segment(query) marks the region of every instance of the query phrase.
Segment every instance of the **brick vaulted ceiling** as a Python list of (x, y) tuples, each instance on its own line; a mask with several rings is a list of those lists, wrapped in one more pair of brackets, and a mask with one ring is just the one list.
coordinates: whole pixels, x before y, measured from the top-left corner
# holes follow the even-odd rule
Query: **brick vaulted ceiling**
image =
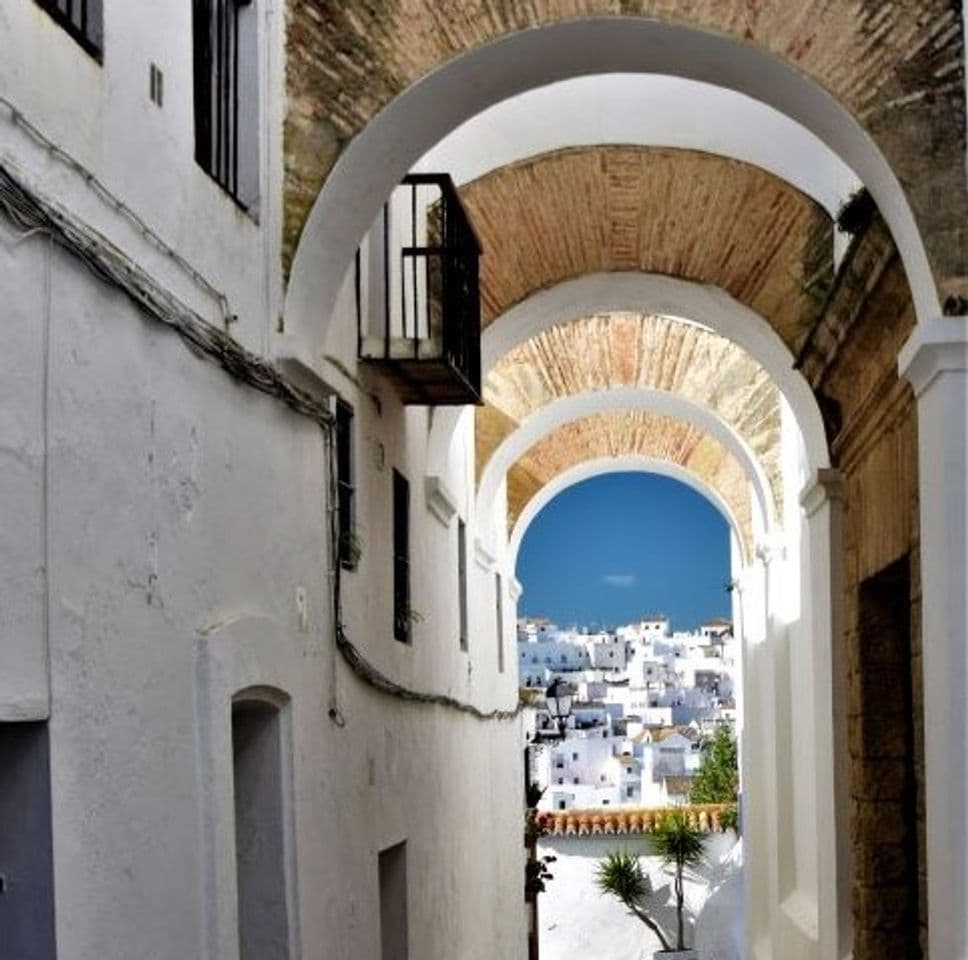
[(599, 458), (641, 455), (668, 462), (684, 468), (717, 492), (732, 510), (747, 549), (751, 546), (751, 509), (748, 480), (741, 466), (723, 445), (700, 429), (677, 419), (641, 411), (596, 414), (564, 425), (538, 441), (512, 467), (507, 477), (508, 529), (510, 533), (526, 505), (544, 486), (573, 466)]
[(948, 0), (801, 0), (695, 0), (478, 0), (289, 0), (287, 7), (287, 98), (284, 137), (286, 183), (284, 260), (288, 264), (313, 201), (345, 144), (382, 108), (414, 82), (455, 57), (505, 35), (533, 27), (586, 17), (640, 16), (714, 32), (771, 53), (818, 83), (853, 114), (878, 143), (908, 194), (944, 293), (946, 284), (956, 289), (965, 275), (968, 249), (964, 234), (968, 203), (964, 174), (965, 124), (963, 43), (959, 4)]
[[(716, 414), (737, 432), (757, 458), (771, 484), (778, 508), (781, 503), (779, 394), (773, 380), (755, 360), (730, 341), (691, 323), (644, 314), (620, 313), (587, 317), (550, 328), (506, 354), (489, 373), (484, 388), (486, 406), (477, 409), (476, 462), (479, 477), (498, 444), (513, 432), (517, 425), (541, 408), (566, 396), (622, 387), (642, 387), (674, 393)], [(634, 417), (610, 421), (611, 439), (619, 448), (635, 449), (637, 442), (633, 437), (621, 438), (621, 430), (639, 431), (642, 423)]]
[(661, 148), (605, 146), (557, 151), (504, 167), (463, 187), (460, 191), (485, 250), (480, 269), (484, 326), (535, 291), (583, 274), (610, 271), (642, 271), (673, 276), (718, 286), (769, 320), (794, 352), (815, 320), (822, 292), (831, 275), (833, 250), (830, 218), (816, 203), (772, 175), (745, 163), (694, 151)]
[[(793, 352), (806, 339), (833, 271), (831, 221), (819, 206), (779, 179), (747, 164), (694, 151), (658, 148), (606, 147), (561, 150), (496, 170), (460, 190), (483, 246), (481, 284), (484, 326), (537, 291), (582, 274), (626, 270), (665, 274), (718, 286), (768, 319)], [(719, 336), (690, 324), (636, 313), (590, 317), (553, 327), (512, 351), (492, 371), (485, 386), (486, 407), (478, 411), (476, 422), (477, 465), (482, 470), (498, 444), (538, 407), (570, 395), (615, 387), (648, 387), (678, 394), (716, 413), (741, 435), (762, 465), (780, 507), (778, 392), (764, 370), (744, 352)], [(671, 460), (697, 474), (725, 496), (748, 535), (750, 510), (746, 476), (729, 452), (688, 423), (632, 412), (597, 416), (557, 431), (509, 471), (509, 521), (512, 525), (532, 494), (564, 469), (590, 457), (640, 453)]]

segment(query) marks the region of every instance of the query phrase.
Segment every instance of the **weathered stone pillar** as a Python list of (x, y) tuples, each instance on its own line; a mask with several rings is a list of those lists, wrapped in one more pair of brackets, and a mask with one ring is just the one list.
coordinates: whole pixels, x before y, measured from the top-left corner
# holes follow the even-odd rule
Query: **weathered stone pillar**
[(923, 616), (923, 679), (929, 954), (932, 960), (964, 960), (968, 955), (968, 692), (968, 553), (968, 459), (968, 317), (942, 317), (920, 323), (899, 356), (899, 371), (913, 386), (918, 406), (920, 557)]

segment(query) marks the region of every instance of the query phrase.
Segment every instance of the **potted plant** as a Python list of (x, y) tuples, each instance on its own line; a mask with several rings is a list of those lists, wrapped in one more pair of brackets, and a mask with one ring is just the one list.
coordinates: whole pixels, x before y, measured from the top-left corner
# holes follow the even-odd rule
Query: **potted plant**
[(547, 881), (554, 878), (548, 867), (558, 859), (552, 855), (538, 856), (537, 841), (548, 833), (548, 829), (538, 810), (538, 804), (545, 791), (535, 783), (528, 783), (526, 791), (525, 838), (526, 859), (525, 888), (526, 900), (532, 902), (539, 893), (545, 892)]
[(684, 875), (687, 868), (697, 866), (704, 858), (704, 834), (691, 824), (686, 814), (680, 811), (673, 811), (661, 819), (648, 839), (650, 852), (660, 857), (665, 867), (673, 869), (677, 926), (674, 947), (671, 939), (650, 913), (649, 901), (653, 892), (650, 878), (643, 872), (638, 855), (625, 851), (612, 851), (598, 866), (597, 881), (600, 891), (616, 897), (655, 934), (662, 948), (653, 955), (658, 960), (692, 960), (697, 954), (685, 946), (684, 897)]

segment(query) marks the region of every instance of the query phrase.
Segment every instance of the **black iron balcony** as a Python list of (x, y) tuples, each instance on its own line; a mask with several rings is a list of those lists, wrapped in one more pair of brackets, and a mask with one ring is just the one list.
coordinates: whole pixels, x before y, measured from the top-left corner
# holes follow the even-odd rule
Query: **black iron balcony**
[(403, 403), (430, 405), (481, 404), (479, 258), (482, 250), (451, 179), (447, 174), (410, 174), (392, 194), (357, 257), (356, 290), (358, 325), (358, 356), (391, 381)]

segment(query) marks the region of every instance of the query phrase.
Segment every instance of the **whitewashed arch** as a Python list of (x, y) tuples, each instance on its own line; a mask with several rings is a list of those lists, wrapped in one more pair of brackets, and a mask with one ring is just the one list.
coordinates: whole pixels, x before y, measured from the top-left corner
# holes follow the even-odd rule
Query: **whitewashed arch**
[(498, 495), (506, 474), (513, 464), (543, 437), (570, 422), (603, 412), (638, 410), (660, 414), (690, 423), (717, 440), (733, 455), (746, 474), (752, 492), (753, 520), (754, 528), (769, 534), (774, 533), (775, 513), (770, 486), (760, 464), (745, 442), (732, 427), (711, 411), (677, 394), (643, 387), (621, 387), (568, 396), (539, 408), (502, 441), (492, 454), (481, 476), (478, 495), (478, 517), (493, 518)]
[(870, 136), (846, 108), (815, 81), (785, 61), (753, 46), (709, 31), (642, 17), (591, 17), (519, 31), (462, 54), (424, 76), (384, 107), (347, 146), (330, 172), (305, 225), (292, 267), (286, 306), (286, 326), (298, 337), (325, 338), (343, 279), (359, 245), (385, 198), (418, 159), (458, 125), (493, 105), (522, 92), (573, 77), (618, 73), (663, 74), (695, 80), (738, 92), (772, 107), (812, 132), (853, 170), (871, 193), (890, 228), (903, 261), (919, 320), (940, 315), (940, 303), (930, 264), (909, 203), (891, 167)]
[(833, 216), (845, 199), (861, 185), (856, 175), (834, 152), (804, 127), (765, 104), (730, 90), (677, 77), (648, 74), (612, 74), (578, 77), (528, 91), (501, 102), (476, 115), (447, 135), (415, 164), (414, 170), (429, 172), (447, 171), (457, 185), (465, 184), (500, 167), (576, 145), (588, 146), (625, 145), (663, 147), (699, 151), (740, 161), (769, 172), (820, 204)]
[(734, 545), (743, 559), (744, 565), (750, 561), (740, 526), (735, 515), (723, 497), (701, 477), (678, 464), (669, 461), (643, 455), (626, 455), (619, 457), (596, 458), (577, 464), (557, 475), (528, 502), (515, 523), (508, 543), (508, 569), (515, 570), (518, 553), (525, 534), (533, 521), (552, 500), (566, 489), (588, 479), (609, 474), (634, 472), (661, 475), (677, 481), (692, 489), (708, 500), (721, 514), (729, 526)]
[[(792, 354), (768, 321), (718, 287), (656, 274), (631, 272), (607, 272), (588, 275), (565, 281), (535, 294), (500, 315), (482, 334), (482, 371), (484, 375), (510, 350), (550, 327), (596, 313), (641, 312), (676, 317), (701, 323), (747, 352), (767, 371), (788, 403), (801, 432), (809, 469), (815, 471), (831, 465), (822, 418), (812, 391), (803, 376), (793, 368)], [(427, 472), (429, 476), (445, 476), (449, 453), (463, 408), (440, 408), (435, 411), (428, 443)]]

